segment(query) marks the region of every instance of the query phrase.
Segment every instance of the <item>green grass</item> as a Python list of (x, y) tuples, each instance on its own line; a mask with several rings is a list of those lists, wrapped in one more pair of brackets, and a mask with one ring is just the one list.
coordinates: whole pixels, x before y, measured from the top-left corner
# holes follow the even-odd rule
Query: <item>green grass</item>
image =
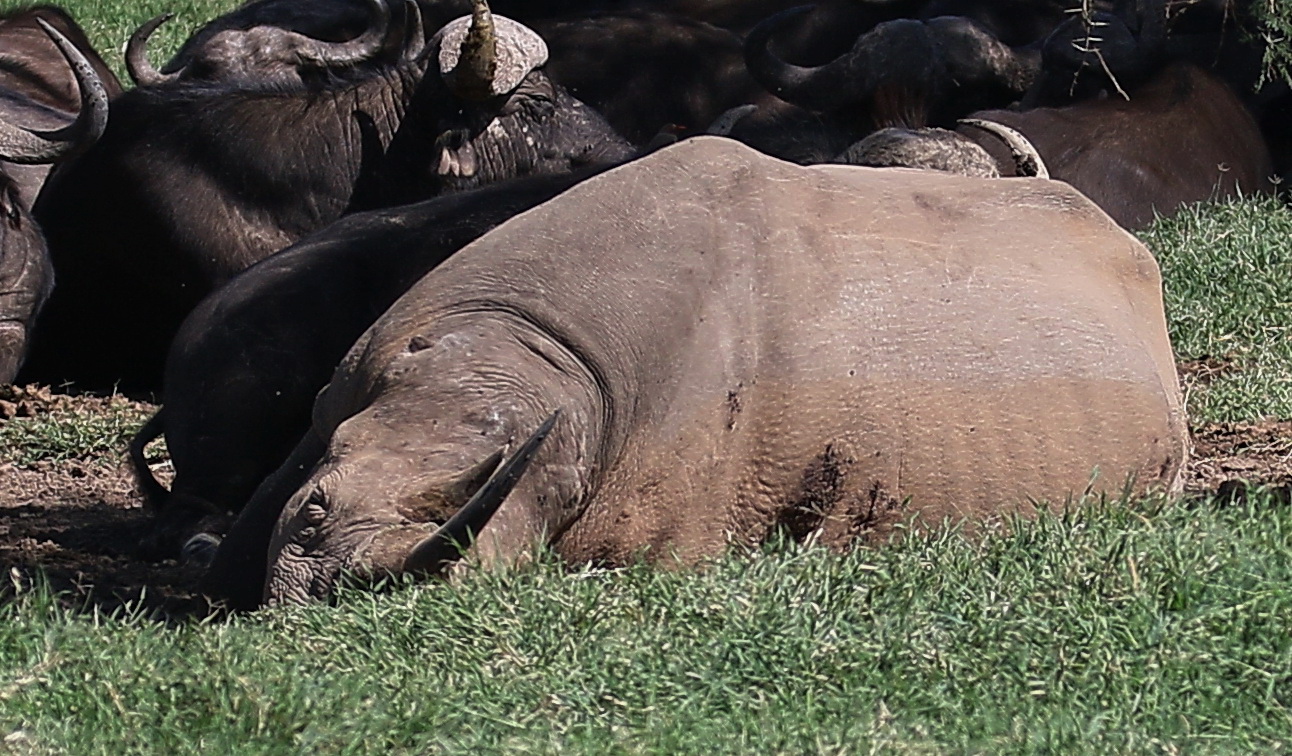
[(1257, 497), (1233, 508), (1110, 504), (1023, 524), (974, 544), (949, 531), (843, 557), (812, 548), (777, 546), (758, 559), (735, 554), (698, 573), (641, 567), (570, 574), (550, 563), (508, 574), (470, 574), (458, 585), (404, 586), (384, 594), (346, 592), (335, 606), (317, 605), (171, 629), (139, 617), (90, 617), (66, 611), (40, 591), (0, 610), (0, 728), (37, 749), (75, 753), (866, 753), (1276, 753), (1292, 746), (1292, 510)]
[(1252, 5), (1257, 8), (1262, 24), (1259, 34), (1267, 44), (1267, 50), (1265, 54), (1266, 76), (1272, 79), (1281, 79), (1287, 82), (1292, 82), (1292, 6), (1283, 0), (1252, 0)]
[(102, 402), (100, 407), (90, 407), (61, 411), (42, 412), (30, 417), (16, 417), (0, 422), (0, 460), (21, 467), (28, 467), (39, 461), (94, 460), (122, 454), (127, 444), (147, 418), (147, 411), (119, 399)]
[[(699, 572), (638, 568), (570, 573), (549, 563), (506, 575), (470, 575), (458, 585), (402, 586), (386, 593), (346, 592), (335, 604), (265, 611), (249, 616), (168, 626), (139, 615), (111, 617), (67, 609), (47, 591), (28, 593), (0, 609), (0, 735), (13, 747), (40, 753), (711, 753), (1276, 753), (1292, 748), (1292, 510), (1260, 495), (1232, 507), (1138, 502), (1097, 505), (969, 541), (949, 529), (845, 556), (790, 545), (757, 557), (736, 553)], [(1201, 419), (1288, 417), (1289, 211), (1271, 200), (1192, 209), (1143, 235), (1162, 261), (1172, 334), (1183, 357), (1225, 356), (1236, 369), (1192, 390), (1190, 405)], [(52, 442), (12, 439), (2, 447), (53, 447)]]
[(1141, 236), (1158, 259), (1163, 273), (1167, 315), (1173, 345), (1180, 361), (1214, 358), (1228, 366), (1216, 377), (1202, 381), (1186, 381), (1190, 414), (1194, 422), (1243, 420), (1264, 417), (1292, 418), (1292, 211), (1274, 198), (1198, 206), (1153, 226)]
[[(241, 4), (238, 0), (60, 0), (54, 3), (65, 9), (87, 32), (95, 48), (127, 87), (132, 86), (125, 73), (123, 53), (124, 46), (131, 33), (148, 19), (167, 12), (175, 13), (175, 18), (162, 26), (150, 40), (150, 59), (158, 66), (167, 60), (192, 31), (212, 18)], [(13, 0), (0, 0), (0, 12), (36, 4), (32, 2), (17, 2)]]

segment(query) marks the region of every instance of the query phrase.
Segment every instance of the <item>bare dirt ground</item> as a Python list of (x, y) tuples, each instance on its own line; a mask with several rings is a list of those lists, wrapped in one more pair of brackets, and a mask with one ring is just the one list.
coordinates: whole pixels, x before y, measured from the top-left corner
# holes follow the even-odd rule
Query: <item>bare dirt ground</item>
[[(136, 489), (124, 449), (93, 458), (13, 464), (13, 449), (0, 448), (0, 601), (28, 588), (43, 574), (53, 587), (64, 592), (66, 604), (74, 608), (113, 610), (129, 602), (164, 617), (206, 612), (210, 608), (195, 588), (199, 573), (173, 561), (149, 562), (140, 557), (136, 547), (149, 522), (149, 513)], [(1194, 430), (1194, 456), (1187, 476), (1186, 493), (1195, 497), (1217, 492), (1230, 499), (1245, 495), (1247, 485), (1280, 486), (1285, 497), (1292, 483), (1292, 421), (1210, 424)], [(46, 413), (105, 412), (109, 399), (60, 395), (43, 391), (0, 394), (0, 420)], [(154, 408), (149, 404), (134, 402), (141, 416)], [(159, 476), (165, 482), (166, 468), (160, 465)]]

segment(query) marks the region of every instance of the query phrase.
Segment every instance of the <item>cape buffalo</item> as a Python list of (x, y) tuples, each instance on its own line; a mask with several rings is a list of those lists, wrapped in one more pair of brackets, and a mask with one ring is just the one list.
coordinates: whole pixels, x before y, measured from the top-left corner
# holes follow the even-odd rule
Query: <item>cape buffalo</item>
[(526, 27), (488, 13), (482, 1), (474, 15), (445, 25), (425, 46), (419, 37), (392, 40), (407, 53), (395, 65), (343, 72), (324, 82), (274, 82), (259, 86), (188, 83), (134, 89), (115, 100), (108, 130), (96, 146), (54, 176), (34, 209), (46, 229), (59, 282), (37, 327), (26, 379), (49, 383), (73, 380), (84, 386), (153, 389), (159, 381), (167, 345), (184, 316), (211, 288), (245, 267), (348, 212), (414, 201), (442, 192), (470, 188), (511, 177), (562, 172), (628, 158), (633, 149), (597, 115), (549, 80), (541, 68), (547, 57), (543, 40)]
[(820, 66), (789, 64), (771, 51), (770, 40), (778, 28), (807, 9), (800, 8), (774, 16), (755, 28), (744, 41), (748, 70), (773, 94), (799, 108), (755, 112), (730, 131), (732, 136), (773, 155), (806, 164), (827, 161), (854, 141), (877, 129), (892, 126), (916, 127), (949, 123), (975, 109), (1008, 104), (1022, 96), (1031, 86), (1039, 66), (1039, 52), (1029, 48), (1010, 48), (970, 18), (940, 17), (926, 21), (904, 18), (884, 22), (858, 36), (849, 50)]
[[(740, 37), (730, 31), (669, 12), (624, 9), (582, 15), (526, 18), (526, 23), (542, 36), (550, 52), (545, 72), (558, 84), (606, 118), (614, 129), (634, 144), (645, 145), (665, 127), (699, 131), (729, 108), (758, 99), (769, 99), (745, 69)], [(331, 0), (321, 3), (296, 0), (260, 0), (218, 18), (194, 34), (161, 73), (151, 69), (144, 48), (148, 36), (165, 17), (155, 18), (135, 32), (127, 49), (128, 67), (137, 83), (152, 85), (183, 80), (297, 80), (334, 69), (337, 52), (319, 40), (347, 40), (348, 58), (359, 61), (376, 40), (371, 30), (367, 46), (361, 34), (367, 19), (358, 0)], [(420, 13), (431, 18), (426, 28), (438, 30), (446, 7), (437, 3), (422, 3)]]
[[(353, 214), (248, 268), (209, 296), (186, 318), (168, 352), (162, 408), (130, 444), (138, 481), (159, 518), (147, 551), (173, 556), (199, 520), (211, 516), (220, 518), (239, 511), (263, 478), (280, 466), (308, 427), (312, 402), (355, 339), (419, 278), (458, 249), (514, 215), (551, 198), (588, 176), (588, 172), (521, 179), (397, 208)], [(169, 492), (154, 478), (143, 455), (144, 446), (163, 432), (175, 475)]]
[[(424, 277), (356, 342), (315, 404), (312, 431), (256, 495), (220, 552), (269, 542), (264, 598), (272, 603), (325, 597), (340, 574), (431, 573), (451, 554), (447, 541), (471, 542), (485, 564), (517, 560), (544, 543), (570, 563), (620, 564), (641, 557), (695, 562), (735, 544), (756, 544), (778, 529), (838, 546), (883, 535), (908, 518), (980, 517), (1090, 492), (1177, 488), (1187, 448), (1186, 424), (1163, 312), (1158, 269), (1148, 250), (1062, 182), (978, 180), (947, 174), (834, 166), (797, 167), (723, 139), (699, 137), (604, 173), (488, 233)], [(557, 411), (549, 437), (510, 496), (497, 477), (517, 475), (512, 454), (530, 452)], [(258, 585), (254, 569), (231, 582), (234, 592)], [(271, 533), (239, 526), (276, 520)]]
[[(86, 90), (81, 81), (93, 79), (89, 86), (91, 92), (101, 91), (109, 99), (121, 93), (121, 87), (115, 76), (93, 49), (81, 28), (61, 9), (51, 6), (38, 6), (0, 16), (0, 90), (4, 96), (4, 119), (31, 129), (56, 130), (73, 122), (83, 110)], [(22, 162), (7, 161), (2, 167), (17, 185), (26, 206), (30, 207), (44, 183), (53, 161), (36, 159)], [(83, 77), (42, 25), (54, 28), (88, 65), (91, 73)], [(87, 133), (77, 140), (77, 149), (85, 149), (98, 135)], [(59, 160), (71, 156), (65, 151), (60, 151)], [(105, 111), (92, 114), (99, 119)]]
[[(30, 327), (53, 286), (53, 273), (44, 238), (28, 208), (44, 182), (49, 165), (85, 148), (102, 134), (107, 120), (108, 95), (89, 57), (43, 16), (50, 15), (74, 27), (70, 20), (42, 9), (24, 14), (42, 34), (58, 63), (48, 60), (47, 49), (24, 39), (26, 28), (11, 18), (0, 21), (0, 43), (19, 38), (0, 60), (0, 383), (12, 382), (27, 353)], [(75, 90), (76, 115), (66, 114), (60, 84), (66, 68)], [(23, 49), (33, 56), (21, 67), (13, 56), (14, 49)]]
[(1221, 80), (1189, 64), (1180, 63), (1169, 66), (1142, 86), (1131, 90), (1128, 101), (1117, 97), (1089, 100), (1065, 107), (983, 111), (972, 115), (954, 134), (936, 129), (873, 135), (845, 151), (837, 161), (859, 165), (909, 166), (964, 171), (947, 163), (950, 155), (965, 163), (984, 164), (1003, 176), (1019, 175), (1016, 158), (1019, 147), (1001, 139), (993, 123), (1008, 126), (1028, 142), (1022, 150), (1035, 153), (1052, 178), (1066, 181), (1087, 196), (1124, 227), (1132, 230), (1146, 227), (1155, 217), (1172, 215), (1183, 205), (1221, 197), (1241, 196), (1273, 191), (1271, 158), (1258, 125), (1236, 95)]
[(0, 83), (7, 91), (21, 94), (34, 101), (62, 111), (72, 117), (80, 110), (80, 87), (77, 76), (58, 47), (40, 25), (40, 20), (57, 30), (88, 62), (109, 99), (121, 93), (121, 86), (115, 75), (93, 48), (81, 27), (63, 10), (54, 6), (41, 5), (5, 13), (0, 19)]

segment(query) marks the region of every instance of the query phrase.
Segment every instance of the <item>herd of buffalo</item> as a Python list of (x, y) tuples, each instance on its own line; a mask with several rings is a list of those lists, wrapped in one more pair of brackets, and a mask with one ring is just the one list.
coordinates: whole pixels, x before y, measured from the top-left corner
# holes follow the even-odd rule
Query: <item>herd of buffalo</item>
[[(1292, 158), (1292, 91), (1265, 75), (1254, 0), (829, 0), (798, 8), (792, 0), (493, 0), (325, 0), (253, 0), (199, 28), (163, 66), (149, 60), (148, 39), (169, 16), (143, 22), (124, 47), (133, 89), (124, 89), (65, 11), (38, 5), (0, 20), (0, 380), (159, 394), (163, 405), (130, 445), (140, 484), (156, 515), (140, 553), (208, 564), (207, 591), (238, 607), (328, 597), (341, 575), (441, 574), (469, 547), (484, 564), (517, 562), (546, 547), (573, 563), (679, 559), (688, 563), (783, 532), (837, 546), (881, 537), (913, 519), (929, 524), (1120, 490), (1177, 490), (1189, 443), (1154, 258), (1127, 232), (1202, 199), (1271, 192)], [(164, 434), (176, 475), (168, 488), (153, 476), (144, 447)]]

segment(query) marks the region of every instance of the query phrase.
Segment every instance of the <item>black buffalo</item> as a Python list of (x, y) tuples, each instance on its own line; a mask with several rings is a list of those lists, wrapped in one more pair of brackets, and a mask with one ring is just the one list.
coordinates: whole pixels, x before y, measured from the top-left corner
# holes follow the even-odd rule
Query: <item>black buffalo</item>
[[(507, 16), (521, 19), (544, 39), (551, 55), (545, 71), (558, 84), (605, 117), (616, 131), (635, 144), (644, 145), (663, 130), (699, 132), (728, 108), (768, 97), (745, 69), (741, 39), (736, 33), (677, 13), (627, 7), (562, 15), (550, 15), (557, 7), (493, 3), (523, 13)], [(159, 73), (148, 64), (144, 46), (148, 36), (165, 17), (155, 18), (135, 33), (127, 50), (128, 67), (138, 84), (153, 85), (175, 81), (294, 80), (322, 75), (341, 58), (359, 66), (367, 63), (378, 42), (368, 23), (371, 13), (360, 0), (308, 2), (301, 0), (257, 0), (216, 19), (197, 31)], [(428, 31), (438, 30), (450, 9), (461, 9), (462, 3), (421, 2), (417, 7)]]
[[(27, 353), (31, 325), (53, 286), (53, 272), (42, 232), (30, 213), (30, 205), (44, 183), (50, 165), (87, 146), (102, 134), (107, 119), (108, 93), (92, 62), (98, 56), (77, 44), (46, 18), (73, 32), (71, 36), (84, 42), (84, 36), (70, 19), (53, 9), (41, 8), (10, 16), (0, 22), (0, 43), (5, 53), (0, 58), (0, 383), (12, 382)], [(29, 32), (34, 28), (44, 39), (43, 43), (34, 42)], [(70, 80), (70, 103), (64, 79)]]
[(799, 8), (776, 15), (755, 28), (745, 40), (747, 68), (773, 95), (797, 107), (761, 110), (738, 122), (730, 135), (770, 154), (803, 163), (827, 161), (852, 142), (877, 129), (893, 126), (912, 127), (949, 123), (975, 109), (1007, 104), (1021, 97), (1031, 87), (1039, 69), (1039, 49), (1008, 46), (975, 20), (957, 15), (930, 19), (898, 18), (880, 23), (854, 39), (849, 50), (818, 66), (789, 63), (771, 49), (772, 36), (793, 19), (803, 16), (809, 9)]
[(399, 40), (400, 61), (371, 70), (348, 69), (327, 82), (276, 82), (259, 86), (184, 83), (135, 89), (116, 99), (107, 133), (95, 147), (54, 176), (34, 211), (46, 228), (59, 282), (38, 325), (25, 379), (45, 382), (76, 381), (82, 385), (148, 389), (158, 385), (167, 345), (184, 316), (211, 288), (245, 267), (351, 211), (397, 204), (518, 176), (562, 172), (628, 157), (633, 149), (597, 115), (550, 81), (541, 69), (546, 57), (542, 40), (525, 27), (482, 10), (445, 27), (427, 44), (416, 34)]
[(1125, 228), (1139, 229), (1159, 215), (1171, 215), (1182, 205), (1210, 199), (1272, 191), (1273, 163), (1260, 127), (1240, 97), (1222, 79), (1189, 62), (1173, 60), (1161, 2), (1151, 2), (1133, 11), (1096, 15), (1101, 42), (1096, 48), (1084, 43), (1069, 24), (1059, 28), (1044, 43), (1042, 70), (1019, 108), (975, 111), (954, 133), (938, 129), (890, 130), (877, 133), (847, 148), (836, 160), (861, 165), (905, 165), (988, 175), (1019, 176), (1018, 156), (1026, 153), (1032, 163), (1083, 192)]

